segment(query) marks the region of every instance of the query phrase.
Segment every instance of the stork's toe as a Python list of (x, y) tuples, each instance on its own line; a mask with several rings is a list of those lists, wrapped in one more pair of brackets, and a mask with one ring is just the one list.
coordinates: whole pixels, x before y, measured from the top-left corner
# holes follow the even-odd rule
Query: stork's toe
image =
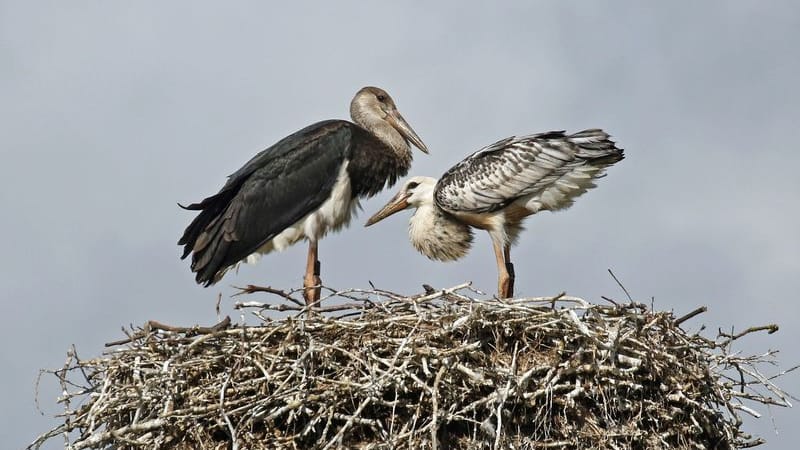
[[(498, 296), (501, 298), (509, 298), (513, 297), (514, 293), (514, 276), (507, 274), (503, 274), (505, 275), (501, 275), (498, 281)], [(513, 267), (512, 270), (508, 273), (513, 273)]]
[(320, 298), (321, 286), (322, 282), (320, 277), (316, 274), (309, 274), (304, 277), (304, 289), (303, 296), (306, 301), (307, 305), (311, 305), (318, 302)]

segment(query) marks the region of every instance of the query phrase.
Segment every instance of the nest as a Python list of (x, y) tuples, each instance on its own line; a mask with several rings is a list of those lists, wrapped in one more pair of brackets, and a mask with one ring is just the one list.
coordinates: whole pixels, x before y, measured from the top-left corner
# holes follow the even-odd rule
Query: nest
[[(752, 328), (736, 335), (720, 333), (714, 340), (684, 331), (679, 325), (704, 309), (679, 318), (634, 302), (597, 305), (569, 296), (504, 300), (489, 298), (466, 285), (408, 297), (376, 289), (336, 292), (323, 301), (326, 306), (309, 313), (292, 293), (249, 286), (245, 292), (267, 291), (280, 302), (239, 302), (235, 308), (250, 310), (258, 319), (258, 325), (232, 325), (228, 319), (212, 327), (172, 327), (154, 322), (127, 331), (128, 338), (108, 345), (113, 348), (101, 357), (82, 360), (72, 348), (64, 367), (54, 372), (63, 387), (64, 422), (29, 446), (38, 449), (45, 441), (62, 435), (69, 449), (139, 448), (152, 449), (462, 449), (500, 448), (721, 449), (751, 447), (764, 442), (743, 432), (741, 414), (759, 415), (752, 407), (761, 404), (790, 406), (787, 396), (759, 368), (774, 362), (774, 352), (749, 357), (730, 352), (731, 343), (754, 330), (776, 331), (775, 325)], [(267, 317), (267, 310), (289, 313), (281, 319)]]

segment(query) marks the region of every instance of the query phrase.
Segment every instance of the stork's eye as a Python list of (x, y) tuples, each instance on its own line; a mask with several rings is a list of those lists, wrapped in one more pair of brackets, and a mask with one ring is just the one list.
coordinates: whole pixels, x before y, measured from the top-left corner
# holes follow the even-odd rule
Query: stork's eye
[(386, 96), (382, 94), (377, 94), (376, 96), (378, 101), (383, 102), (386, 100)]
[(418, 187), (419, 183), (417, 182), (409, 182), (407, 186), (407, 190), (411, 190), (417, 187)]

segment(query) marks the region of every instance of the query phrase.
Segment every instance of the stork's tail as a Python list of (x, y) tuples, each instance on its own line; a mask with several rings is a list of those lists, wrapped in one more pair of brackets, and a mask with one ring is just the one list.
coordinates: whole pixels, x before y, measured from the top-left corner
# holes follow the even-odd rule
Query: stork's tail
[(178, 245), (184, 246), (181, 260), (192, 254), (191, 270), (196, 273), (196, 282), (207, 287), (217, 282), (224, 272), (222, 257), (225, 253), (221, 247), (228, 245), (229, 241), (225, 239), (224, 219), (223, 214), (233, 193), (223, 191), (200, 202), (185, 206), (178, 204), (181, 208), (200, 212), (188, 226), (179, 240)]
[(600, 129), (587, 129), (568, 136), (567, 140), (578, 146), (577, 157), (584, 160), (589, 164), (600, 167), (606, 167), (619, 161), (624, 159), (624, 150), (617, 147), (614, 141), (612, 141), (607, 133)]
[(546, 138), (557, 140), (567, 141), (576, 147), (574, 160), (563, 167), (559, 176), (536, 197), (530, 200), (526, 207), (533, 212), (542, 209), (554, 211), (568, 208), (574, 203), (575, 199), (596, 186), (596, 180), (605, 176), (605, 170), (610, 166), (624, 159), (624, 151), (616, 146), (615, 142), (611, 140), (609, 135), (600, 129), (588, 129), (567, 136), (555, 134)]

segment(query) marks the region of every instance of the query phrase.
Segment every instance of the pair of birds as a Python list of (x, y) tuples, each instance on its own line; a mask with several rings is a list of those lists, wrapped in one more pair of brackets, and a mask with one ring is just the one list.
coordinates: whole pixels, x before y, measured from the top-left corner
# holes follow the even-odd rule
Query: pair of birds
[[(192, 254), (191, 267), (198, 283), (209, 287), (221, 279), (227, 271), (243, 262), (255, 263), (262, 254), (283, 249), (305, 238), (309, 243), (303, 293), (308, 304), (318, 303), (321, 284), (317, 242), (328, 233), (348, 225), (361, 199), (371, 197), (407, 174), (412, 160), (411, 145), (428, 154), (427, 147), (397, 109), (390, 95), (378, 87), (365, 87), (358, 91), (350, 104), (351, 121), (329, 120), (310, 125), (259, 153), (231, 176), (217, 194), (182, 208), (199, 212), (177, 243), (184, 246), (182, 259)], [(489, 231), (498, 267), (498, 296), (505, 298), (513, 296), (514, 272), (509, 250), (520, 234), (523, 218), (543, 210), (555, 211), (570, 206), (575, 198), (594, 186), (594, 181), (608, 167), (625, 156), (601, 129), (591, 129), (568, 135), (563, 130), (504, 139), (477, 151), (448, 170), (439, 180), (429, 177), (411, 177), (394, 197), (366, 223), (367, 227), (403, 209), (416, 208), (409, 226), (410, 243), (431, 260), (451, 261), (465, 256), (473, 240), (472, 227)]]

